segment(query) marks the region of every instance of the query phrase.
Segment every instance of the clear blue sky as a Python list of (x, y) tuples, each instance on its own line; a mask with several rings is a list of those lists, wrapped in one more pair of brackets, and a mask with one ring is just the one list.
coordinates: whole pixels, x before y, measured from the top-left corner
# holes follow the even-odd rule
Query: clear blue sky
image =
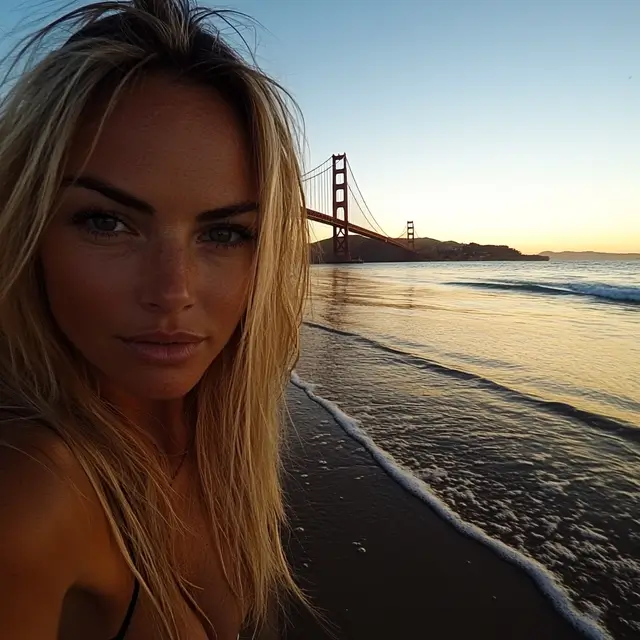
[[(225, 5), (253, 15), (265, 28), (258, 34), (257, 51), (260, 63), (292, 92), (304, 112), (309, 153), (307, 167), (315, 166), (333, 153), (346, 152), (368, 204), (382, 226), (396, 236), (409, 218), (415, 221), (417, 235), (462, 241), (506, 243), (526, 251), (573, 249), (578, 250), (640, 251), (640, 0), (286, 0), (232, 0)], [(9, 30), (28, 9), (15, 0), (1, 0), (0, 29)]]

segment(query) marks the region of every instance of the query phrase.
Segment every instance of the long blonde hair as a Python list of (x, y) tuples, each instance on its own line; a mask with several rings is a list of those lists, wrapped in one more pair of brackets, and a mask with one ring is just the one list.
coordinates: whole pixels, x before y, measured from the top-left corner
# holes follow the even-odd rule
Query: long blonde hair
[[(299, 595), (282, 549), (281, 536), (284, 513), (280, 482), (281, 409), (288, 376), (296, 360), (303, 303), (307, 286), (308, 238), (293, 103), (282, 88), (223, 40), (221, 30), (233, 24), (233, 15), (193, 6), (189, 0), (133, 0), (100, 2), (70, 11), (26, 39), (16, 51), (16, 60), (25, 62), (14, 82), (7, 76), (0, 108), (0, 394), (3, 412), (49, 425), (67, 443), (83, 467), (101, 501), (120, 549), (152, 602), (161, 636), (178, 639), (187, 601), (196, 606), (173, 553), (174, 533), (183, 526), (171, 505), (171, 489), (166, 465), (142, 432), (100, 397), (88, 368), (72, 356), (48, 310), (38, 259), (40, 238), (49, 221), (76, 126), (90, 102), (104, 101), (105, 118), (121, 91), (143, 74), (156, 70), (175, 71), (181, 79), (213, 87), (229, 100), (246, 125), (259, 186), (260, 227), (246, 312), (234, 338), (188, 397), (195, 430), (195, 457), (200, 493), (219, 551), (225, 576), (248, 620), (259, 624), (265, 618), (268, 600), (275, 594), (292, 593)], [(52, 48), (46, 44), (61, 33), (68, 39)]]

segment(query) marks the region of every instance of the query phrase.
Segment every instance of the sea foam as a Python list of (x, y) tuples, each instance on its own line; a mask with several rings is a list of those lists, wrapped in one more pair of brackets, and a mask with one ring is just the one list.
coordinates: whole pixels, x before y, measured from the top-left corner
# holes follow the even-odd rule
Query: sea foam
[(432, 508), (438, 515), (446, 520), (459, 532), (488, 546), (501, 557), (507, 561), (522, 568), (533, 580), (544, 595), (549, 598), (554, 608), (589, 640), (612, 640), (612, 636), (594, 620), (578, 611), (573, 605), (567, 593), (550, 572), (539, 563), (500, 541), (487, 535), (483, 530), (463, 520), (443, 502), (431, 492), (425, 483), (397, 464), (391, 456), (377, 446), (373, 441), (358, 425), (357, 421), (345, 413), (334, 403), (316, 394), (313, 385), (301, 379), (295, 371), (291, 375), (292, 384), (305, 392), (308, 397), (329, 412), (347, 435), (364, 447), (389, 476)]
[(559, 296), (581, 296), (599, 299), (604, 301), (636, 304), (640, 304), (640, 287), (631, 285), (625, 286), (610, 284), (578, 282), (568, 283), (542, 282), (514, 281), (454, 281), (445, 283), (450, 286), (458, 286), (499, 291), (554, 295)]

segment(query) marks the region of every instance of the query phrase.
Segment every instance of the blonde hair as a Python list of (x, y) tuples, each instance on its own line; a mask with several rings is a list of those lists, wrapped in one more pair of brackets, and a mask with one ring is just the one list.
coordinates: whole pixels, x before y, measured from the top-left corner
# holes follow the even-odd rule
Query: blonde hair
[[(68, 150), (77, 125), (90, 102), (104, 101), (105, 118), (121, 91), (140, 76), (153, 71), (175, 72), (175, 78), (212, 87), (228, 99), (241, 117), (250, 140), (259, 188), (260, 225), (246, 312), (234, 338), (191, 393), (187, 404), (195, 426), (195, 457), (200, 493), (218, 547), (224, 574), (248, 621), (258, 624), (265, 619), (269, 598), (289, 593), (302, 598), (287, 564), (280, 537), (284, 514), (280, 482), (281, 411), (287, 380), (298, 355), (299, 328), (307, 285), (308, 237), (293, 105), (285, 90), (222, 40), (221, 31), (236, 20), (232, 14), (193, 6), (189, 0), (135, 0), (100, 2), (73, 10), (29, 37), (18, 49), (16, 61), (27, 60), (14, 82), (4, 79), (7, 90), (0, 103), (0, 388), (3, 410), (28, 421), (46, 423), (66, 442), (86, 472), (102, 504), (120, 549), (154, 606), (159, 634), (178, 639), (187, 601), (196, 606), (173, 553), (176, 534), (183, 526), (171, 506), (168, 467), (143, 432), (100, 397), (88, 368), (72, 356), (48, 310), (38, 259), (39, 241), (52, 213)], [(60, 32), (72, 37), (39, 57), (37, 52)]]

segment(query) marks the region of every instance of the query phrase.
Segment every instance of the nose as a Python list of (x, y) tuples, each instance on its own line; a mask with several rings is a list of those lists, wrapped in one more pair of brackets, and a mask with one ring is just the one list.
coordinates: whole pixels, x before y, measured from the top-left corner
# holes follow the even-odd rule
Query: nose
[(139, 299), (141, 306), (147, 310), (155, 313), (174, 314), (188, 309), (194, 305), (194, 298), (192, 289), (193, 271), (193, 261), (188, 247), (183, 246), (176, 242), (164, 242), (160, 241), (149, 247), (142, 259), (143, 264), (141, 268), (143, 273), (139, 293)]

